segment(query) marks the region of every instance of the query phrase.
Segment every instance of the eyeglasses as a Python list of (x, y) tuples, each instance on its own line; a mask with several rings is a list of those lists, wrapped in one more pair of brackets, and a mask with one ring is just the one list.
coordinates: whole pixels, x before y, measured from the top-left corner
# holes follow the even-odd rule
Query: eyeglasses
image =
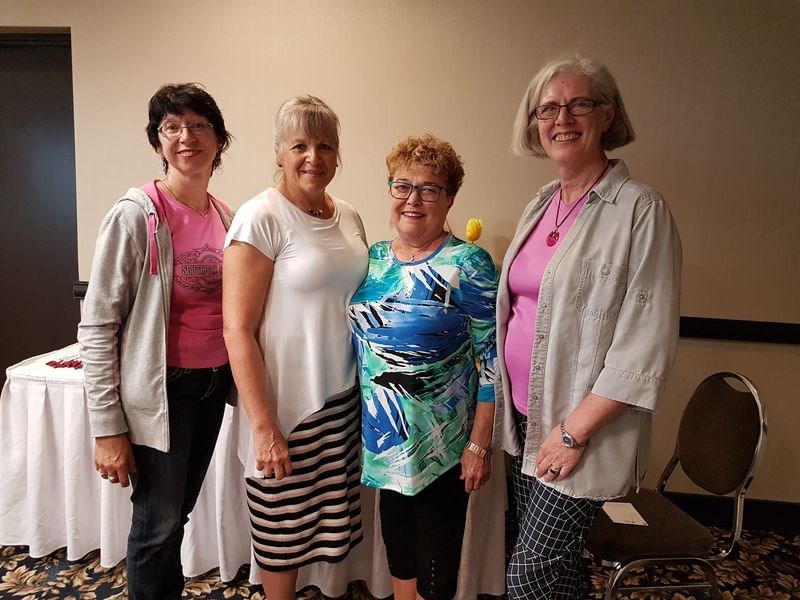
[(210, 123), (196, 122), (185, 126), (180, 126), (176, 124), (172, 123), (160, 126), (158, 130), (160, 133), (169, 139), (173, 139), (179, 137), (183, 129), (187, 129), (190, 134), (197, 136), (207, 133), (214, 129)]
[(557, 118), (562, 108), (566, 108), (569, 114), (573, 116), (580, 116), (588, 114), (594, 111), (597, 106), (605, 104), (604, 102), (587, 99), (579, 99), (566, 104), (546, 104), (538, 106), (534, 108), (534, 114), (538, 120), (552, 120)]
[(435, 184), (413, 185), (406, 182), (388, 180), (388, 184), (391, 196), (396, 199), (404, 200), (408, 199), (415, 189), (420, 200), (424, 202), (435, 202), (439, 199), (441, 192), (446, 190), (446, 188)]

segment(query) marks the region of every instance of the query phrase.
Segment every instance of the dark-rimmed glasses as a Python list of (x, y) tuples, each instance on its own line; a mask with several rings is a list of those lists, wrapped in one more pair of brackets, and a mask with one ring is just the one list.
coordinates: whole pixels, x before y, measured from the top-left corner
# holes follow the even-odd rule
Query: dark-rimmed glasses
[(439, 198), (442, 191), (446, 191), (445, 187), (434, 184), (413, 185), (407, 182), (388, 180), (388, 184), (391, 196), (396, 199), (404, 200), (408, 199), (415, 189), (420, 200), (424, 202), (436, 202)]
[(210, 123), (196, 122), (183, 126), (173, 123), (166, 124), (159, 127), (158, 131), (163, 135), (169, 139), (173, 139), (179, 137), (183, 129), (187, 129), (190, 134), (197, 136), (204, 134), (211, 131), (213, 127)]
[(540, 105), (534, 108), (534, 114), (538, 120), (552, 120), (557, 118), (562, 108), (566, 108), (569, 114), (573, 116), (580, 116), (588, 114), (594, 111), (597, 106), (605, 104), (605, 102), (588, 99), (579, 99), (566, 104), (546, 104)]

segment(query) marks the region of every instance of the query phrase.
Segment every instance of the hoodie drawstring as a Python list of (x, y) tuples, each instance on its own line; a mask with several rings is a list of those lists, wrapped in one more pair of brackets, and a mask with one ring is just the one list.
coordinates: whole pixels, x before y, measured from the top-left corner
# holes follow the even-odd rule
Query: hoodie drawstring
[(148, 216), (148, 224), (149, 254), (150, 261), (149, 270), (150, 274), (154, 275), (158, 273), (158, 250), (156, 238), (156, 218), (155, 214), (151, 213)]

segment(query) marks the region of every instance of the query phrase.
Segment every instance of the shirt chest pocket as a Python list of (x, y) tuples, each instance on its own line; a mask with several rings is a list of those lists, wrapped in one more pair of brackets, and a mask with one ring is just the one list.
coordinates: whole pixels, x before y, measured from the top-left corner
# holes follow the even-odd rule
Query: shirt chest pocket
[(576, 307), (583, 316), (599, 319), (614, 318), (618, 315), (626, 292), (628, 267), (587, 259), (583, 261), (581, 270), (576, 301)]

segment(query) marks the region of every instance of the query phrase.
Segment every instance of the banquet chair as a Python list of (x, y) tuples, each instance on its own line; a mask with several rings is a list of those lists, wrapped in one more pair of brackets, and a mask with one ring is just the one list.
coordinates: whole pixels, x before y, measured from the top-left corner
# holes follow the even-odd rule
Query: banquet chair
[[(655, 490), (632, 490), (618, 502), (630, 502), (648, 526), (616, 523), (602, 510), (596, 518), (586, 542), (587, 553), (604, 565), (614, 567), (607, 582), (605, 600), (611, 600), (618, 591), (709, 590), (712, 598), (722, 598), (712, 566), (730, 555), (741, 536), (745, 493), (753, 479), (753, 472), (764, 444), (767, 429), (765, 412), (757, 391), (751, 381), (742, 375), (734, 372), (720, 372), (709, 376), (695, 389), (682, 415), (674, 453), (664, 470)], [(732, 497), (734, 507), (732, 525), (718, 543), (708, 529), (686, 514), (664, 496), (667, 481), (678, 464), (693, 483), (712, 495)], [(678, 566), (696, 567), (694, 574), (703, 574), (704, 580), (674, 581), (675, 569), (668, 569), (669, 578), (654, 579), (654, 568)], [(637, 570), (644, 570), (642, 579), (634, 578), (633, 584), (622, 586), (624, 577)]]

